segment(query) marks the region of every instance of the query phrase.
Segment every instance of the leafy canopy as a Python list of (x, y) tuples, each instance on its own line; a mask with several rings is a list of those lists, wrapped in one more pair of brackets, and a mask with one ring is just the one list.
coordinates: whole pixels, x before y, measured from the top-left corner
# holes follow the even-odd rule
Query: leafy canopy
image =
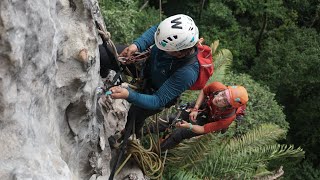
[(144, 4), (138, 1), (132, 0), (112, 0), (108, 1), (100, 0), (100, 4), (102, 12), (104, 16), (107, 29), (112, 35), (112, 39), (115, 43), (120, 44), (129, 44), (135, 39), (141, 35), (146, 29), (160, 22), (159, 15), (159, 11), (155, 10), (154, 8), (148, 7), (140, 11), (140, 7)]

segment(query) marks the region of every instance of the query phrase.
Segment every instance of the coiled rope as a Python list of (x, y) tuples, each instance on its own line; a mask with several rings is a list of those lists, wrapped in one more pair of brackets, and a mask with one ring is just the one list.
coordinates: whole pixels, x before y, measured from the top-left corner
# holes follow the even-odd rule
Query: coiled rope
[[(164, 165), (161, 159), (157, 153), (153, 152), (153, 148), (154, 149), (152, 145), (147, 149), (144, 148), (138, 141), (134, 140), (130, 141), (129, 140), (128, 149), (128, 153), (131, 154), (138, 164), (146, 176), (147, 176), (152, 179), (158, 179), (162, 176), (163, 168), (164, 170)], [(150, 136), (150, 140), (151, 142), (151, 138)]]
[[(132, 157), (133, 157), (145, 175), (149, 177), (151, 179), (161, 179), (163, 174), (164, 166), (166, 158), (167, 151), (166, 150), (165, 155), (162, 162), (161, 157), (161, 152), (159, 143), (156, 143), (152, 135), (151, 134), (149, 129), (148, 128), (149, 137), (149, 141), (150, 147), (147, 149), (142, 146), (139, 141), (135, 138), (134, 134), (132, 139), (128, 140), (127, 151), (127, 158), (124, 160), (115, 173), (116, 176), (121, 170), (128, 160)], [(155, 115), (154, 118), (157, 119), (157, 115)], [(159, 133), (158, 136), (158, 140), (159, 138)]]

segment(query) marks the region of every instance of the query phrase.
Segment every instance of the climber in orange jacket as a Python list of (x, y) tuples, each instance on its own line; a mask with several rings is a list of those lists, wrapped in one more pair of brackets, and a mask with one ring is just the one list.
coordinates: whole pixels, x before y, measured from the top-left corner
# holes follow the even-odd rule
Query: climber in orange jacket
[[(244, 111), (248, 100), (248, 94), (246, 90), (243, 86), (226, 86), (219, 82), (213, 82), (205, 87), (200, 93), (193, 107), (186, 110), (185, 112), (181, 113), (181, 117), (182, 121), (180, 121), (175, 124), (176, 128), (161, 144), (161, 149), (164, 150), (172, 148), (178, 144), (184, 139), (187, 139), (212, 132), (223, 130), (228, 128), (231, 123), (238, 117), (239, 118), (244, 115)], [(169, 117), (169, 123), (172, 123), (174, 116)], [(190, 122), (185, 121), (190, 118)]]

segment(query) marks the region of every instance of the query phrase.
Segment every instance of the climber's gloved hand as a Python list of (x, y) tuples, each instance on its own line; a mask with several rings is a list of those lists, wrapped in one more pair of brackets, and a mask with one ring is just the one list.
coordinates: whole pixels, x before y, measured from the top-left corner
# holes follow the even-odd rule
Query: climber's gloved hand
[(120, 86), (115, 86), (111, 88), (108, 90), (112, 92), (113, 93), (109, 95), (114, 99), (127, 99), (129, 95), (129, 91), (127, 89)]

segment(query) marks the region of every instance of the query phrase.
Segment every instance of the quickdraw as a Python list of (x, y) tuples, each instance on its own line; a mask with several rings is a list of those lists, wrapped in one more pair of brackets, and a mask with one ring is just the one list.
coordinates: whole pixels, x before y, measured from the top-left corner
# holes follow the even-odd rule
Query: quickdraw
[[(103, 46), (108, 49), (107, 45), (108, 43), (111, 47), (112, 53), (113, 53), (117, 63), (119, 70), (113, 78), (111, 82), (111, 86), (109, 86), (105, 89), (109, 89), (110, 87), (119, 85), (124, 82), (129, 83), (127, 84), (132, 84), (133, 87), (137, 87), (134, 89), (139, 89), (139, 85), (143, 80), (143, 70), (145, 66), (144, 65), (147, 60), (150, 56), (151, 50), (150, 48), (142, 52), (137, 52), (132, 56), (130, 58), (124, 57), (122, 57), (118, 55), (116, 47), (110, 38), (110, 33), (104, 31), (102, 25), (95, 21), (95, 23), (100, 35), (103, 42)], [(132, 62), (135, 66), (136, 70), (135, 75), (130, 71), (126, 64), (131, 64)], [(132, 77), (131, 82), (126, 76), (126, 74)]]
[(138, 52), (134, 53), (134, 55), (129, 58), (127, 57), (123, 57), (119, 56), (118, 59), (120, 62), (125, 63), (129, 63), (127, 62), (133, 63), (137, 63), (144, 62), (149, 58), (151, 53), (151, 49), (149, 47), (148, 49), (142, 52)]

